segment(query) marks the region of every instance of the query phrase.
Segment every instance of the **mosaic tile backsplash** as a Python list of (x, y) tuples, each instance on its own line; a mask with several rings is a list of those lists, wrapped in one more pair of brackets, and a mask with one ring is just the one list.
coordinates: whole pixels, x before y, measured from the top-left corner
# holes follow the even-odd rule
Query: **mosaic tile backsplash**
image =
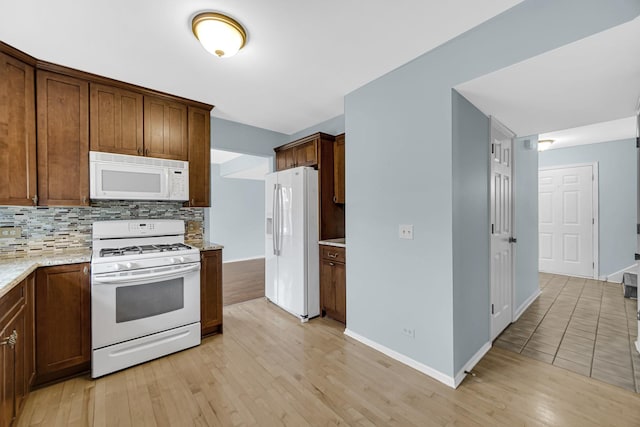
[(0, 238), (0, 259), (29, 256), (60, 252), (65, 250), (91, 248), (92, 225), (94, 221), (129, 219), (181, 219), (185, 221), (185, 230), (188, 223), (192, 224), (184, 239), (188, 241), (203, 241), (204, 208), (184, 208), (180, 202), (147, 202), (102, 201), (92, 203), (92, 207), (28, 207), (0, 206), (0, 227), (22, 227), (20, 238)]

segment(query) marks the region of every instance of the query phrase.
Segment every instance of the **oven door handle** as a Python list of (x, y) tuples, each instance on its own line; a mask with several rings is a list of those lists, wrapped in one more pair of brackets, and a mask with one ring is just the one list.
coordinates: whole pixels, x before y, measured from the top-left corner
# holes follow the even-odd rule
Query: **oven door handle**
[(194, 264), (187, 267), (180, 268), (154, 273), (150, 273), (141, 275), (131, 276), (106, 277), (94, 276), (91, 281), (96, 284), (108, 284), (131, 283), (137, 283), (147, 281), (150, 279), (156, 279), (161, 278), (165, 279), (177, 277), (184, 275), (184, 273), (192, 272), (200, 270), (200, 263)]

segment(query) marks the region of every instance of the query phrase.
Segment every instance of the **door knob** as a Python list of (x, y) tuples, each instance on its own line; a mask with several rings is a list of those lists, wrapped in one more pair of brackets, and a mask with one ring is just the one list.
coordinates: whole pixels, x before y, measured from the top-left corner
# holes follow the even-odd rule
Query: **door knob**
[(510, 237), (508, 241), (510, 242), (508, 243), (517, 243), (517, 239), (513, 237)]

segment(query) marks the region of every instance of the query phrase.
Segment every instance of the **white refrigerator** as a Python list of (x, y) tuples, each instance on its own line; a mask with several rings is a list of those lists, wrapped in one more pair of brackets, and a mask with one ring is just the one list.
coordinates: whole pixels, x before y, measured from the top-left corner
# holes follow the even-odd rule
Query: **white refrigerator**
[(300, 319), (304, 322), (320, 314), (319, 293), (318, 216), (318, 171), (307, 167), (299, 167), (265, 175), (265, 204), (266, 208), (265, 223), (265, 295), (269, 300)]

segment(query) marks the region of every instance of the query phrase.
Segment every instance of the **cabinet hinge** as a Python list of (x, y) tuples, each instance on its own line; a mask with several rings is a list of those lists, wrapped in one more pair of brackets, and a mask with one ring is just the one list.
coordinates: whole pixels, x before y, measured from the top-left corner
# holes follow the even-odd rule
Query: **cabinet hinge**
[(491, 304), (491, 313), (493, 316), (494, 312), (494, 304)]

